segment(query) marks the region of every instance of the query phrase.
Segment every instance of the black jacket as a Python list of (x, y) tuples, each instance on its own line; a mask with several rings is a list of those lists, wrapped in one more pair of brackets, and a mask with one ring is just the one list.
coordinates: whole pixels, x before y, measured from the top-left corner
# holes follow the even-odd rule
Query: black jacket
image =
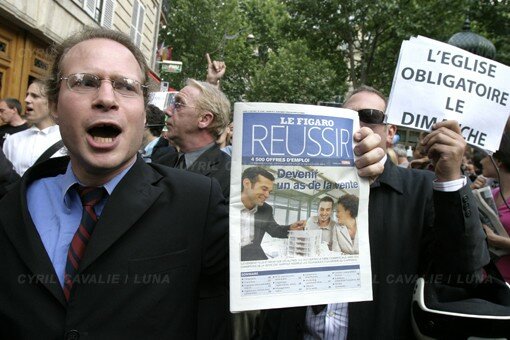
[(118, 184), (108, 199), (88, 244), (78, 272), (84, 280), (74, 284), (67, 304), (53, 266), (27, 209), (26, 190), (29, 183), (38, 178), (49, 177), (65, 172), (68, 158), (53, 158), (29, 169), (18, 184), (0, 201), (0, 339), (61, 339), (65, 336), (83, 339), (210, 339), (226, 339), (229, 326), (228, 299), (228, 215), (218, 183), (206, 177), (158, 165), (148, 165), (140, 157)]

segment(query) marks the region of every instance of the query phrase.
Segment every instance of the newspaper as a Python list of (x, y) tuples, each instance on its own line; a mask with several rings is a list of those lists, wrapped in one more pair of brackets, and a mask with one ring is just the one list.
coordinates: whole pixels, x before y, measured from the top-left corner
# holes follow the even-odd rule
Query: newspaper
[[(490, 187), (486, 186), (485, 187), (478, 189), (473, 190), (473, 193), (478, 205), (481, 216), (482, 222), (493, 230), (497, 235), (502, 236), (508, 238), (509, 236), (504, 227), (501, 223), (499, 217), (495, 202), (493, 198), (492, 193)], [(500, 256), (510, 254), (510, 250), (503, 249), (492, 246), (490, 246), (489, 249), (494, 255)]]
[[(240, 311), (368, 300), (372, 300), (370, 255), (368, 236), (368, 204), (369, 186), (367, 180), (359, 178), (354, 163), (353, 144), (353, 132), (359, 129), (358, 116), (354, 111), (330, 107), (292, 104), (258, 103), (236, 103), (234, 110), (234, 125), (237, 132), (234, 136), (230, 206), (230, 309), (234, 312)], [(319, 201), (327, 196), (333, 201), (329, 229), (312, 228), (313, 222), (319, 218)], [(342, 196), (358, 202), (357, 215), (335, 208), (336, 202)], [(337, 223), (349, 218), (351, 225)], [(306, 228), (293, 230), (292, 225)]]

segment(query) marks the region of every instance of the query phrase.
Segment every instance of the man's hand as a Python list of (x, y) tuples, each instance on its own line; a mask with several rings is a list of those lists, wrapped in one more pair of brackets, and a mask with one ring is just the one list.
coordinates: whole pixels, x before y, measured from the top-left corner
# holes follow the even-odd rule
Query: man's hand
[(425, 146), (425, 149), (433, 163), (435, 168), (436, 177), (439, 182), (450, 181), (460, 179), (462, 175), (461, 168), (462, 161), (466, 146), (466, 143), (461, 134), (460, 126), (457, 121), (450, 120), (437, 123), (433, 125), (431, 133), (424, 137), (421, 143)]
[(483, 175), (479, 175), (471, 185), (472, 186), (470, 186), (472, 190), (475, 189), (479, 189), (487, 185), (487, 180)]
[(304, 227), (306, 223), (306, 220), (300, 220), (290, 225), (289, 229), (292, 230), (304, 230)]
[(489, 227), (483, 223), (483, 227), (486, 233), (487, 237), (488, 244), (491, 246), (506, 249), (510, 249), (510, 238), (498, 235)]
[(206, 53), (206, 57), (208, 64), (206, 81), (211, 84), (217, 86), (219, 85), (219, 81), (224, 75), (226, 70), (226, 66), (224, 62), (222, 61), (211, 61), (211, 59), (208, 53)]
[(385, 152), (379, 145), (381, 140), (380, 136), (367, 127), (363, 127), (354, 134), (354, 141), (359, 142), (354, 148), (354, 154), (358, 157), (355, 162), (356, 168), (357, 166), (359, 176), (364, 177), (368, 177), (373, 180), (384, 171), (384, 165), (380, 161), (384, 158)]

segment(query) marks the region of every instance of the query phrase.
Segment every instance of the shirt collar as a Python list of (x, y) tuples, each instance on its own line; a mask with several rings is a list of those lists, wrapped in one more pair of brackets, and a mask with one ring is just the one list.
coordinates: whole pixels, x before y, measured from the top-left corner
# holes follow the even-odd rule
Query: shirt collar
[(53, 125), (48, 127), (41, 130), (34, 125), (28, 130), (31, 130), (33, 134), (34, 133), (38, 133), (42, 134), (47, 135), (55, 131), (55, 130), (59, 130), (59, 126), (57, 125)]
[[(77, 178), (74, 173), (71, 166), (71, 161), (70, 161), (64, 174), (62, 178), (61, 185), (61, 191), (62, 199), (65, 205), (69, 208), (71, 203), (70, 202), (69, 191), (74, 184), (78, 184), (83, 185)], [(118, 174), (108, 182), (102, 185), (110, 196), (117, 185), (120, 181), (132, 167), (136, 161), (129, 166)]]
[(214, 146), (215, 142), (213, 142), (195, 151), (185, 153), (185, 159), (187, 167), (188, 168), (207, 150)]
[(259, 205), (255, 204), (254, 208), (250, 209), (247, 208), (243, 205), (242, 211), (247, 212), (253, 214), (255, 214), (258, 210), (258, 206)]
[(375, 181), (370, 187), (375, 188), (381, 186), (382, 183), (390, 187), (394, 190), (400, 193), (403, 193), (403, 182), (401, 179), (401, 174), (399, 170), (410, 171), (402, 168), (399, 169), (389, 158), (385, 156), (386, 160), (384, 166), (384, 171)]
[(145, 147), (144, 150), (143, 154), (146, 155), (151, 155), (154, 147), (158, 142), (161, 137), (157, 137), (157, 138), (148, 143)]

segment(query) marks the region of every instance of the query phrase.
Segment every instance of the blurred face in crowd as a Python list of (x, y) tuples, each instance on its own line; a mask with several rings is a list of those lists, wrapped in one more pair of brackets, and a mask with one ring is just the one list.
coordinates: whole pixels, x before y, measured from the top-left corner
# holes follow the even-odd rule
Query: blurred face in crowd
[(25, 117), (28, 123), (36, 125), (44, 121), (49, 119), (50, 112), (47, 99), (43, 92), (42, 86), (38, 83), (33, 83), (28, 86), (27, 93), (25, 100), (26, 108), (26, 113)]
[[(384, 100), (376, 94), (371, 92), (359, 92), (350, 97), (344, 104), (343, 107), (357, 111), (363, 109), (372, 109), (379, 110), (385, 113), (386, 106)], [(391, 143), (396, 132), (396, 128), (394, 125), (378, 124), (369, 124), (360, 122), (361, 127), (366, 126), (370, 128), (377, 134), (381, 137), (381, 142), (379, 146), (386, 151), (387, 147), (387, 143)]]
[(269, 197), (273, 189), (273, 181), (258, 174), (256, 183), (252, 183), (249, 179), (245, 178), (243, 181), (243, 185), (242, 198), (243, 202), (248, 209), (252, 209), (255, 205), (262, 206)]
[[(480, 162), (482, 166), (482, 175), (489, 178), (497, 178), (497, 172), (495, 167), (490, 158), (491, 157), (487, 155), (487, 156), (483, 158)], [(499, 162), (495, 159), (494, 160), (496, 163)]]
[(333, 206), (332, 202), (325, 201), (321, 201), (319, 205), (318, 211), (319, 215), (319, 222), (325, 223), (329, 223), (330, 221)]
[(0, 101), (0, 120), (5, 123), (8, 124), (10, 123), (17, 113), (17, 110), (14, 108), (10, 109), (5, 101)]
[[(133, 54), (123, 44), (107, 39), (90, 39), (77, 44), (68, 51), (63, 58), (60, 72), (64, 78), (74, 74), (91, 74), (101, 79), (97, 88), (89, 78), (80, 82), (71, 90), (65, 78), (61, 81), (55, 115), (60, 127), (61, 135), (70, 154), (73, 170), (78, 178), (89, 176), (104, 182), (112, 178), (135, 161), (137, 152), (141, 145), (145, 122), (145, 109), (143, 92), (134, 90), (137, 86), (121, 86), (126, 79), (143, 82), (142, 71)], [(118, 88), (114, 89), (111, 80), (116, 80)], [(130, 91), (125, 96), (126, 88)]]
[(169, 140), (173, 141), (177, 145), (181, 145), (183, 140), (185, 140), (190, 135), (194, 133), (199, 129), (198, 126), (200, 115), (199, 110), (195, 108), (197, 99), (201, 94), (198, 88), (188, 85), (181, 90), (175, 97), (174, 104), (166, 109), (165, 113), (167, 116), (166, 125), (168, 130), (167, 135)]

